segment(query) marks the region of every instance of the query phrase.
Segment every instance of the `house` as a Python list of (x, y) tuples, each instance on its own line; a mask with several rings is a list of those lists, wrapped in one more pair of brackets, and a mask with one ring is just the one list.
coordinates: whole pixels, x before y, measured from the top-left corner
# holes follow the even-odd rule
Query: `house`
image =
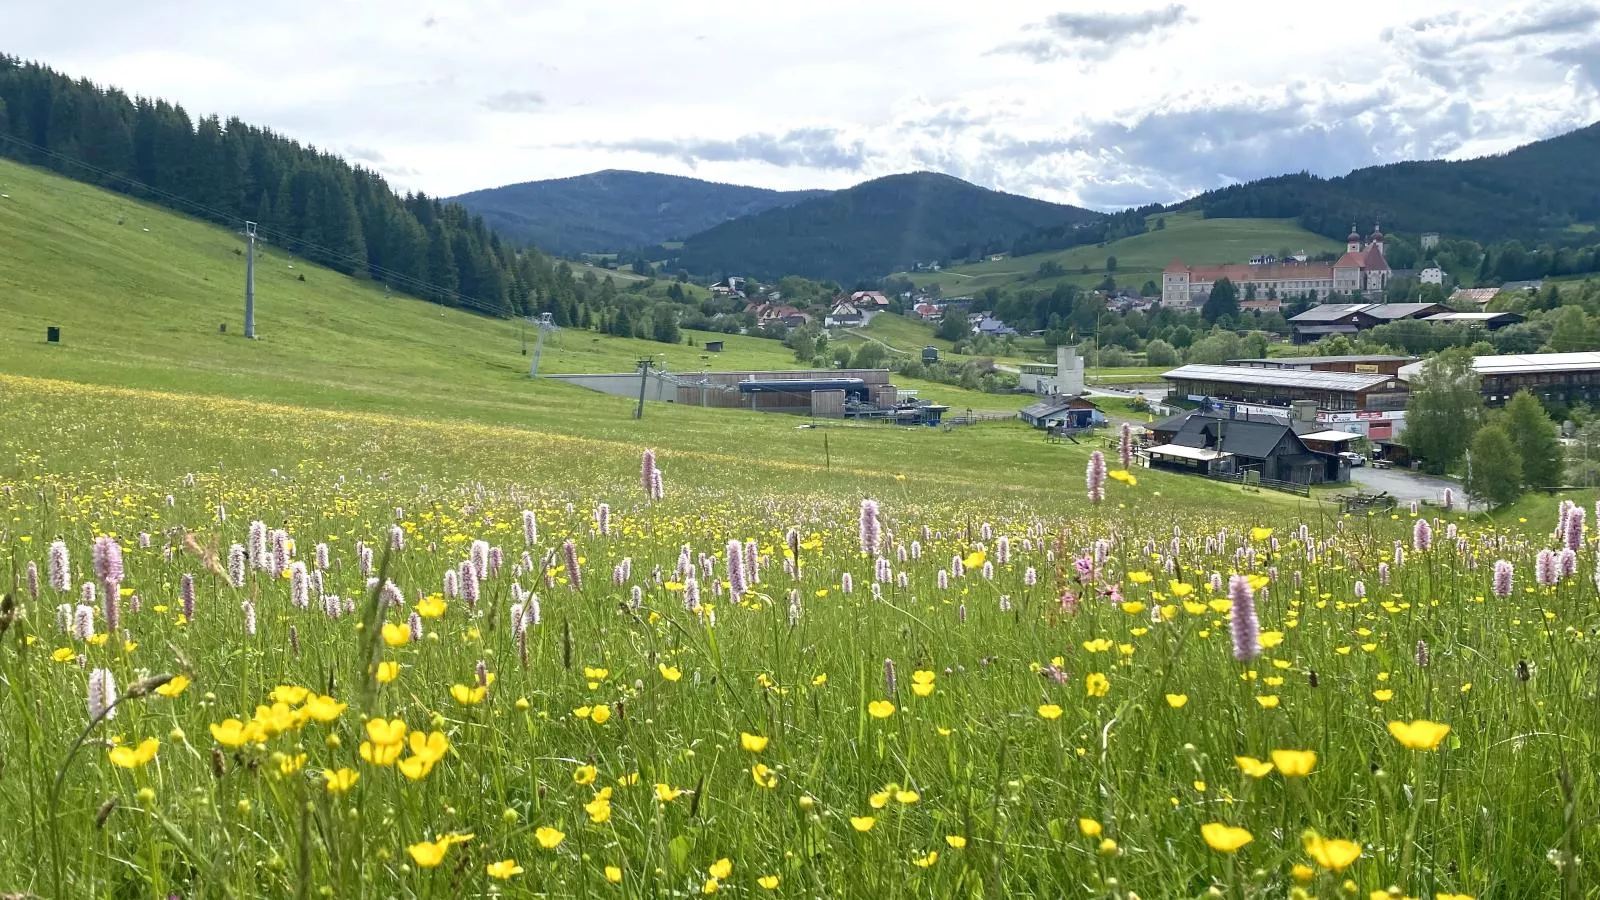
[(722, 296), (736, 296), (742, 298), (746, 296), (747, 279), (737, 276), (731, 276), (714, 284), (710, 288), (713, 295)]
[(751, 305), (746, 311), (756, 316), (758, 327), (778, 325), (789, 327), (800, 327), (809, 323), (811, 317), (794, 306), (766, 303)]
[(1378, 320), (1382, 325), (1406, 319), (1423, 319), (1433, 315), (1451, 312), (1448, 307), (1437, 303), (1394, 303), (1376, 305), (1367, 310), (1367, 314)]
[(1034, 363), (1026, 363), (1019, 366), (1019, 386), (1022, 390), (1045, 395), (1076, 396), (1082, 394), (1085, 388), (1085, 360), (1078, 355), (1075, 349), (1065, 345), (1056, 347), (1056, 361), (1054, 365)]
[(867, 318), (863, 313), (850, 303), (846, 302), (838, 304), (832, 308), (825, 318), (824, 325), (829, 328), (842, 327), (858, 327), (866, 324)]
[(1314, 451), (1296, 431), (1289, 420), (1272, 417), (1239, 417), (1197, 410), (1152, 427), (1157, 439), (1166, 441), (1140, 453), (1150, 467), (1194, 472), (1214, 476), (1235, 476), (1254, 471), (1263, 480), (1305, 485), (1349, 481), (1349, 466), (1335, 453)]
[(942, 318), (944, 311), (942, 307), (931, 303), (918, 303), (914, 308), (913, 311), (916, 316), (924, 321), (934, 321)]
[(1506, 326), (1522, 322), (1526, 319), (1521, 315), (1508, 312), (1493, 313), (1489, 312), (1447, 312), (1426, 317), (1424, 321), (1436, 323), (1453, 324), (1463, 324), (1483, 328), (1488, 331), (1493, 331)]
[(890, 301), (883, 293), (876, 291), (857, 291), (850, 295), (849, 302), (860, 309), (886, 310), (890, 305)]
[(1492, 287), (1485, 288), (1458, 288), (1447, 298), (1447, 302), (1452, 305), (1464, 305), (1469, 303), (1483, 306), (1488, 304), (1500, 292), (1500, 288)]
[(1443, 285), (1444, 281), (1444, 273), (1441, 267), (1436, 263), (1430, 261), (1420, 272), (1418, 275), (1419, 282), (1423, 284), (1438, 285)]
[(1240, 301), (1239, 306), (1242, 311), (1253, 311), (1265, 313), (1280, 312), (1282, 308), (1282, 301), (1275, 297), (1270, 298), (1260, 298)]
[(1060, 428), (1071, 430), (1085, 429), (1106, 424), (1106, 417), (1091, 400), (1085, 397), (1067, 397), (1057, 396), (1035, 403), (1019, 411), (1018, 417), (1032, 427), (1041, 429)]
[(1019, 335), (1018, 331), (1000, 320), (987, 315), (978, 317), (978, 321), (973, 326), (973, 333), (978, 334), (999, 337)]

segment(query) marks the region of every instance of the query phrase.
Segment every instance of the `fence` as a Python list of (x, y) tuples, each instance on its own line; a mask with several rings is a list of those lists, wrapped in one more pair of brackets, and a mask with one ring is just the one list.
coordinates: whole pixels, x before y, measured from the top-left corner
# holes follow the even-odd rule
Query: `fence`
[(1310, 487), (1306, 485), (1269, 479), (1252, 479), (1247, 477), (1251, 472), (1245, 472), (1232, 475), (1208, 474), (1200, 476), (1213, 480), (1245, 486), (1256, 487), (1287, 493), (1309, 498), (1311, 494)]

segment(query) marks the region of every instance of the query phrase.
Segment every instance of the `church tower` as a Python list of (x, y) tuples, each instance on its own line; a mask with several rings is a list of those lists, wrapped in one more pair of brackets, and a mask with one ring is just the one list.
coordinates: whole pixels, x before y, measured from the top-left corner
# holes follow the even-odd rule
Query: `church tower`
[(1353, 222), (1352, 227), (1349, 235), (1347, 239), (1347, 253), (1360, 253), (1362, 250), (1362, 238)]
[(1374, 230), (1370, 237), (1369, 247), (1376, 247), (1380, 255), (1386, 255), (1384, 245), (1384, 236), (1379, 225), (1375, 221)]

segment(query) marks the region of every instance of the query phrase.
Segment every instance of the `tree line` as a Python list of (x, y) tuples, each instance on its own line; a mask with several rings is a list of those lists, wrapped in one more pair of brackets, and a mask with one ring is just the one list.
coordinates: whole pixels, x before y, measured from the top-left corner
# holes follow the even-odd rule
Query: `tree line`
[(561, 326), (612, 314), (596, 280), (575, 277), (570, 267), (533, 250), (509, 245), (463, 207), (417, 193), (397, 194), (378, 173), (266, 129), (213, 115), (194, 119), (181, 106), (70, 78), (38, 64), (0, 54), (0, 155), (232, 228), (256, 221), (261, 237), (305, 258), (349, 275), (367, 277), (419, 298), (499, 316), (549, 312)]

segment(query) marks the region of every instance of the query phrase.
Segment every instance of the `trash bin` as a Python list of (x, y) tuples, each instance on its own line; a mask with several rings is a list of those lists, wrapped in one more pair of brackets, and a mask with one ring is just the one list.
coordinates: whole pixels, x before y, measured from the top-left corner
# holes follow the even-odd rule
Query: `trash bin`
[(60, 328), (57, 326), (47, 326), (47, 342), (54, 343), (60, 343)]

